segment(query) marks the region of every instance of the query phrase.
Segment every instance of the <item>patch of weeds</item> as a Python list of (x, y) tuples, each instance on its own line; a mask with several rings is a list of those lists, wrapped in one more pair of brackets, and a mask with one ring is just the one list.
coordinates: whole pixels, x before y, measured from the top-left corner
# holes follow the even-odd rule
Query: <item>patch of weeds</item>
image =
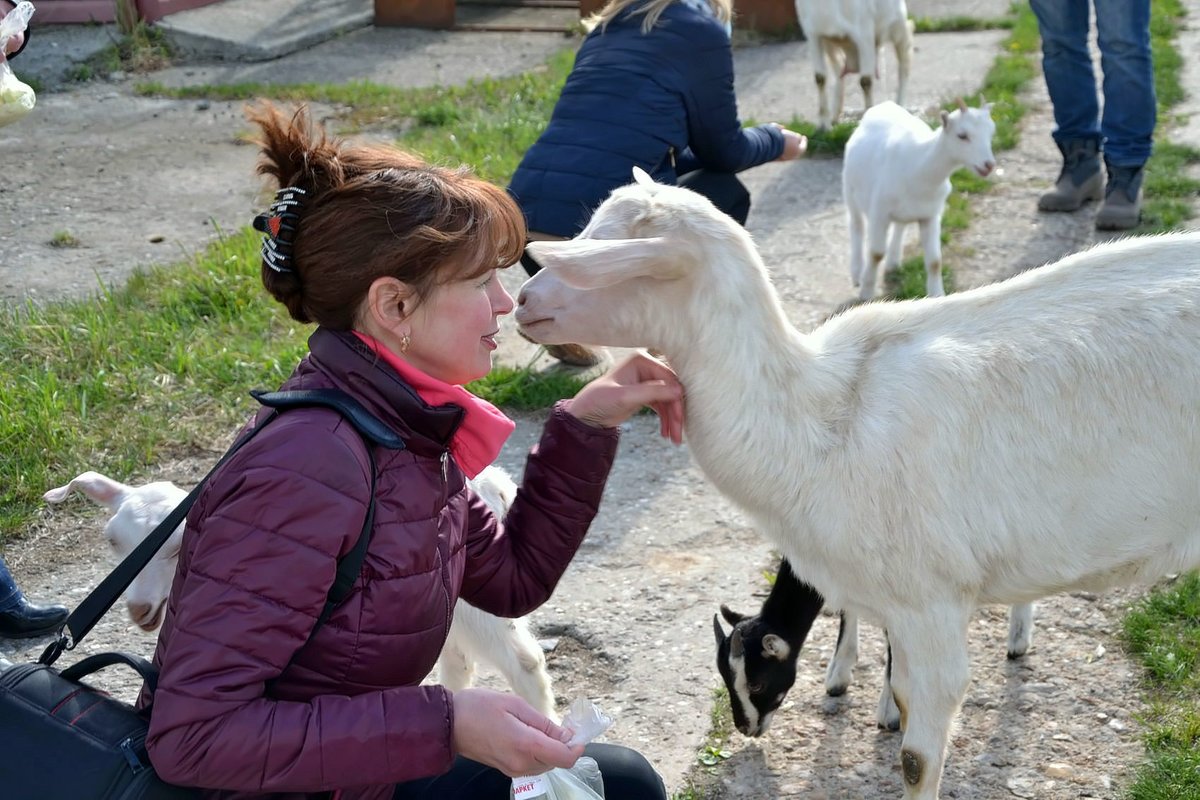
[(558, 400), (573, 397), (589, 380), (577, 373), (549, 371), (537, 372), (528, 365), (521, 367), (502, 366), (493, 367), (487, 376), (466, 386), (468, 390), (494, 404), (505, 408), (521, 410), (535, 410), (549, 407)]
[(520, 75), (475, 80), (463, 86), (402, 89), (361, 81), (339, 84), (303, 84), (283, 85), (252, 83), (235, 85), (171, 88), (155, 83), (138, 84), (135, 91), (144, 95), (223, 100), (249, 100), (265, 98), (284, 103), (323, 102), (339, 107), (338, 124), (348, 131), (381, 125), (401, 131), (396, 144), (435, 163), (469, 164), (481, 178), (505, 185), (525, 152), (548, 123), (553, 107), (574, 61), (574, 47), (559, 51), (541, 66)]
[(1008, 29), (1012, 28), (1014, 23), (1011, 17), (997, 18), (978, 18), (962, 15), (938, 18), (920, 17), (913, 18), (915, 32), (919, 34), (930, 33), (967, 32), (987, 30)]
[(48, 243), (49, 246), (56, 248), (76, 248), (82, 246), (80, 240), (68, 231), (59, 231), (54, 233)]

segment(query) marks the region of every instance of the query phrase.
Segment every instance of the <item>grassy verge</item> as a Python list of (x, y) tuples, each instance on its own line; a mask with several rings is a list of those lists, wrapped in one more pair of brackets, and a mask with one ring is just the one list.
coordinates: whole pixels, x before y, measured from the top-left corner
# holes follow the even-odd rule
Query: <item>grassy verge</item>
[(157, 83), (141, 83), (135, 88), (140, 94), (167, 97), (251, 101), (263, 97), (282, 103), (313, 102), (331, 104), (339, 110), (338, 121), (344, 132), (384, 125), (400, 132), (396, 143), (436, 163), (471, 165), (478, 176), (505, 185), (521, 157), (545, 127), (574, 59), (574, 48), (565, 48), (536, 69), (511, 77), (473, 81), (464, 86), (400, 89), (358, 80), (345, 84), (270, 84), (258, 83), (170, 88)]
[(1147, 596), (1124, 618), (1123, 637), (1127, 647), (1143, 663), (1150, 707), (1141, 721), (1147, 726), (1146, 742), (1147, 756), (1125, 796), (1130, 800), (1181, 800), (1200, 797), (1200, 625), (1200, 576), (1191, 574)]

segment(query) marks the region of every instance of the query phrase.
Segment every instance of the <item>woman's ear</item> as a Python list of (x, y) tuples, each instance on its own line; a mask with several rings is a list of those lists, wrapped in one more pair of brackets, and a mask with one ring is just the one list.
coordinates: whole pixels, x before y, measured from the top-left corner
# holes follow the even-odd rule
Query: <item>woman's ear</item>
[(396, 331), (400, 325), (405, 324), (411, 314), (416, 302), (416, 294), (411, 286), (393, 277), (381, 277), (373, 281), (368, 290), (364, 311), (368, 325), (377, 326), (385, 330)]

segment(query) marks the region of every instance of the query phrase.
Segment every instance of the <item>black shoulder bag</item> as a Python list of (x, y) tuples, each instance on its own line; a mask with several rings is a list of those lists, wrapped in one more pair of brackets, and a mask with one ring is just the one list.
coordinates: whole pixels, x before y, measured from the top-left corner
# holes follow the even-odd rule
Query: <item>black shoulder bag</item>
[(48, 646), (36, 663), (12, 665), (0, 671), (0, 795), (7, 798), (38, 798), (42, 800), (179, 800), (198, 797), (198, 791), (168, 785), (158, 778), (146, 754), (145, 743), (148, 721), (132, 707), (82, 682), (83, 678), (107, 666), (121, 663), (137, 671), (153, 692), (158, 673), (148, 660), (125, 652), (107, 652), (86, 657), (60, 671), (51, 666), (62, 653), (77, 646), (157, 552), (187, 514), (205, 484), (218, 468), (283, 410), (321, 405), (341, 412), (364, 439), (371, 467), (371, 498), (357, 545), (339, 561), (335, 578), (324, 607), (309, 635), (309, 640), (353, 587), (369, 544), (374, 512), (375, 466), (373, 448), (404, 449), (404, 441), (349, 396), (335, 389), (250, 393), (273, 411), (238, 440), (188, 496), (71, 613), (59, 638)]

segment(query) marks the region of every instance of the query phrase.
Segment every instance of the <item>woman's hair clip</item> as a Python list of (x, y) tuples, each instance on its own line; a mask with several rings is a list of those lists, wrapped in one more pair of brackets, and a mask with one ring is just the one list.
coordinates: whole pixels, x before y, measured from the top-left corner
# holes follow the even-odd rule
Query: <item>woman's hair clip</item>
[(277, 273), (294, 273), (292, 261), (292, 245), (307, 192), (295, 186), (278, 189), (274, 200), (267, 213), (256, 215), (252, 224), (253, 228), (268, 235), (263, 242), (261, 252), (264, 264)]

